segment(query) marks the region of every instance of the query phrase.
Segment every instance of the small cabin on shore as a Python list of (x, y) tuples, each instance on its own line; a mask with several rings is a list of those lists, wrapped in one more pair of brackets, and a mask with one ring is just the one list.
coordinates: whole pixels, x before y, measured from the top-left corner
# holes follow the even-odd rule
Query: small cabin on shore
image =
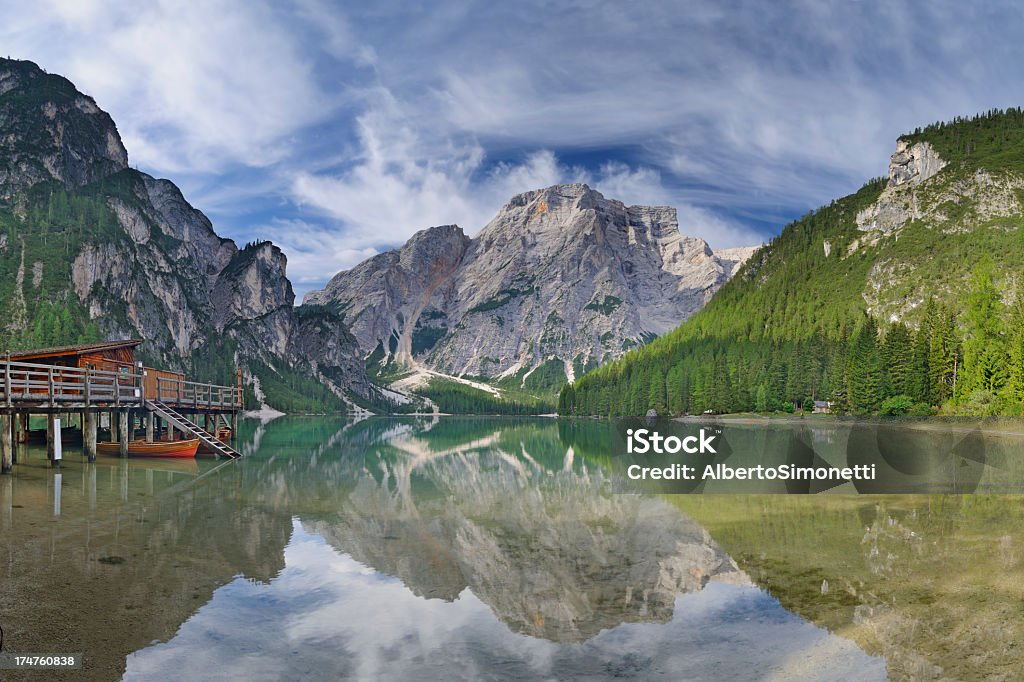
[(13, 352), (9, 356), (10, 361), (36, 364), (99, 370), (127, 374), (136, 374), (135, 349), (144, 342), (140, 338), (131, 340), (113, 341)]

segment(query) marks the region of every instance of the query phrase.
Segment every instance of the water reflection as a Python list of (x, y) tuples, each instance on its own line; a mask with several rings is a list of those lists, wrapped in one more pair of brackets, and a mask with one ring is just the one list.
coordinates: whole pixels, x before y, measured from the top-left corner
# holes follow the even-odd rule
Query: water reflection
[(512, 633), (494, 616), (493, 607), (467, 588), (452, 603), (415, 596), (401, 580), (378, 572), (327, 545), (319, 535), (308, 533), (299, 521), (286, 552), (286, 569), (267, 586), (239, 580), (224, 588), (170, 642), (145, 649), (129, 658), (126, 680), (163, 679), (167, 670), (179, 671), (185, 679), (200, 678), (210, 670), (221, 670), (226, 679), (478, 680), (483, 679), (765, 679), (860, 680), (885, 679), (882, 661), (869, 658), (851, 644), (785, 611), (776, 600), (757, 589), (713, 582), (700, 591), (676, 598), (673, 619), (662, 625), (638, 622), (603, 631), (581, 644), (566, 644)]
[[(989, 650), (976, 638), (957, 635), (988, 656), (988, 666), (1013, 666), (1020, 600), (1020, 503), (1012, 498), (861, 498), (644, 496), (614, 494), (602, 423), (494, 419), (370, 420), (351, 425), (333, 419), (285, 419), (250, 427), (243, 446), (251, 456), (224, 466), (202, 459), (185, 471), (157, 463), (104, 459), (92, 466), (68, 456), (58, 478), (38, 452), (22, 458), (15, 477), (0, 477), (0, 555), (5, 561), (0, 606), (8, 650), (84, 651), (94, 679), (196, 679), (217, 671), (247, 679), (638, 678), (914, 679), (924, 674), (963, 677), (952, 656), (967, 660), (945, 628), (958, 616), (983, 633), (1000, 626)], [(969, 595), (975, 605), (969, 614), (955, 594)]]

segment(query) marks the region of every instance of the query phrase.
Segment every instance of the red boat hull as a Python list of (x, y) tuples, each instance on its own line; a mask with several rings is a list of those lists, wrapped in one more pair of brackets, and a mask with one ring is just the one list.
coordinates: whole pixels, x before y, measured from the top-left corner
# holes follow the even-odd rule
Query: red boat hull
[[(200, 442), (197, 438), (192, 440), (147, 442), (143, 441), (129, 441), (128, 446), (128, 456), (133, 457), (158, 457), (181, 458), (195, 458)], [(120, 455), (120, 447), (118, 443), (110, 442), (97, 443), (97, 451), (102, 454)]]

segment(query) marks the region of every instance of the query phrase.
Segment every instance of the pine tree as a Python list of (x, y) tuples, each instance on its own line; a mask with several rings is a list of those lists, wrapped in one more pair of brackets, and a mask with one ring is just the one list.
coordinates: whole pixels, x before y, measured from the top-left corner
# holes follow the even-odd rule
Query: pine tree
[(886, 335), (882, 348), (885, 370), (889, 390), (884, 392), (890, 395), (909, 395), (910, 391), (913, 357), (913, 349), (910, 332), (906, 324), (899, 322), (892, 325)]
[(665, 374), (656, 367), (651, 369), (650, 378), (650, 382), (647, 405), (649, 409), (653, 409), (659, 414), (664, 414), (667, 410), (665, 395), (666, 389)]
[(575, 406), (575, 392), (572, 384), (567, 383), (562, 388), (559, 396), (558, 405), (558, 413), (562, 415), (572, 415), (576, 413)]
[(964, 356), (962, 390), (965, 395), (973, 390), (997, 391), (1006, 383), (1004, 324), (1003, 319), (1004, 307), (994, 283), (994, 272), (991, 262), (985, 261), (977, 267), (972, 278), (964, 312), (965, 334), (963, 345)]
[(930, 340), (929, 354), (930, 392), (932, 404), (941, 405), (951, 398), (958, 382), (958, 375), (960, 368), (954, 316), (944, 308), (938, 308), (936, 312)]
[(910, 369), (907, 382), (906, 393), (916, 402), (931, 404), (929, 361), (929, 352), (931, 339), (929, 326), (923, 323), (914, 335)]
[(1017, 413), (1024, 413), (1024, 300), (1019, 300), (1014, 307), (1008, 331), (1009, 342), (1008, 365), (1007, 370), (1008, 378), (1006, 388), (1007, 397)]
[(755, 411), (759, 413), (767, 413), (769, 410), (767, 397), (768, 393), (766, 385), (762, 383), (757, 387), (755, 401)]
[(868, 414), (876, 411), (883, 398), (883, 367), (878, 345), (877, 327), (873, 317), (865, 316), (863, 324), (853, 339), (849, 362), (849, 398), (851, 411), (858, 414)]

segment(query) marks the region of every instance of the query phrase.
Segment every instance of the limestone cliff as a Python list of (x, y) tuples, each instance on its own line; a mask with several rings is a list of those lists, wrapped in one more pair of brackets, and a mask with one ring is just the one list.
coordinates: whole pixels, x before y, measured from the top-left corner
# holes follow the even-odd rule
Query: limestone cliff
[(331, 305), (344, 314), (364, 353), (378, 352), (374, 360), (416, 362), (448, 374), (512, 380), (529, 387), (530, 375), (542, 367), (546, 382), (553, 386), (671, 329), (697, 311), (755, 249), (733, 249), (719, 256), (701, 239), (680, 235), (675, 208), (623, 205), (582, 184), (555, 186), (515, 196), (473, 240), (454, 225), (419, 231), (403, 248), (377, 256), (334, 277), (324, 290), (309, 293), (303, 303)]

